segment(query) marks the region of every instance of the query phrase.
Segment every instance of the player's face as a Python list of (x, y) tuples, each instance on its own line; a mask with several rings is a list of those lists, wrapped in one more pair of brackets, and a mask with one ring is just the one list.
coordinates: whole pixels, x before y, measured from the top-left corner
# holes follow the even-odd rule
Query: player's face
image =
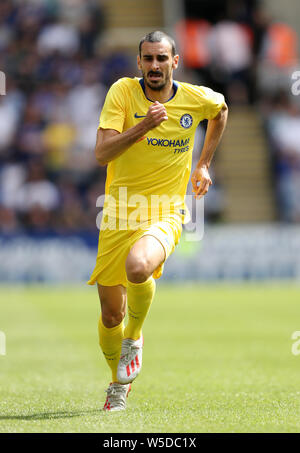
[(141, 50), (141, 56), (138, 56), (138, 67), (142, 72), (145, 84), (152, 90), (159, 91), (169, 84), (172, 79), (172, 75), (173, 69), (177, 68), (178, 64), (178, 55), (173, 57), (170, 43), (164, 39), (160, 42), (151, 43), (149, 42), (143, 42)]

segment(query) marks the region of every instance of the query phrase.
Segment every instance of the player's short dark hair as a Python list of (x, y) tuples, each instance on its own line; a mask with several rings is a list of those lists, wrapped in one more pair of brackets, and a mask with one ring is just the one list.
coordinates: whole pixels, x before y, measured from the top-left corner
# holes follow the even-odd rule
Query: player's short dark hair
[(145, 42), (149, 42), (153, 43), (156, 42), (160, 42), (164, 39), (165, 39), (170, 43), (171, 47), (172, 56), (174, 57), (176, 54), (176, 47), (175, 42), (170, 36), (165, 33), (161, 31), (154, 31), (150, 33), (149, 33), (143, 37), (139, 44), (139, 54), (141, 57), (141, 52), (142, 44)]

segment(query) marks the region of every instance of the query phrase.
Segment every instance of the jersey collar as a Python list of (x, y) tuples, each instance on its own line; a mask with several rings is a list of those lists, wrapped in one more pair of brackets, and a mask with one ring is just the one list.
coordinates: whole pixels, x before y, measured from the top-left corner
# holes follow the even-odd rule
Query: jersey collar
[[(178, 83), (175, 81), (173, 81), (173, 89), (174, 91), (172, 95), (166, 102), (169, 102), (176, 94), (178, 87)], [(142, 77), (139, 81), (140, 84), (142, 88), (146, 98), (151, 102), (154, 102), (146, 96), (145, 87), (144, 79)]]

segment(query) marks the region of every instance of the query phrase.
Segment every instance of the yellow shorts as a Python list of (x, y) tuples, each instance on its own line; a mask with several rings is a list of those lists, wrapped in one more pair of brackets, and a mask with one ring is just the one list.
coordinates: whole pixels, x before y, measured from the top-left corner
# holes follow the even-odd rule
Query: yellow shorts
[(91, 285), (98, 283), (104, 286), (113, 286), (121, 284), (125, 287), (127, 286), (127, 280), (125, 266), (126, 259), (130, 250), (136, 241), (146, 235), (154, 236), (162, 245), (165, 251), (165, 259), (153, 273), (153, 277), (157, 279), (161, 277), (163, 270), (164, 263), (170, 254), (174, 251), (175, 247), (179, 241), (182, 230), (182, 222), (179, 216), (174, 215), (163, 219), (155, 223), (147, 222), (141, 225), (138, 229), (132, 230), (108, 229), (100, 230), (96, 265), (88, 283)]

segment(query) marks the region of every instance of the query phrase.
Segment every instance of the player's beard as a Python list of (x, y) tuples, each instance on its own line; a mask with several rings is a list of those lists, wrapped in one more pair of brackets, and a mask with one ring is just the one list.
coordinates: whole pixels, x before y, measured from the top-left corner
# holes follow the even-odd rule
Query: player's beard
[(160, 81), (154, 82), (153, 82), (146, 77), (146, 75), (144, 71), (143, 72), (142, 71), (145, 84), (152, 90), (155, 91), (160, 91), (164, 89), (166, 85), (170, 82), (171, 76), (171, 71), (167, 70), (169, 71), (164, 75), (161, 71), (150, 71), (148, 72), (148, 76), (151, 74), (158, 74), (162, 77)]

